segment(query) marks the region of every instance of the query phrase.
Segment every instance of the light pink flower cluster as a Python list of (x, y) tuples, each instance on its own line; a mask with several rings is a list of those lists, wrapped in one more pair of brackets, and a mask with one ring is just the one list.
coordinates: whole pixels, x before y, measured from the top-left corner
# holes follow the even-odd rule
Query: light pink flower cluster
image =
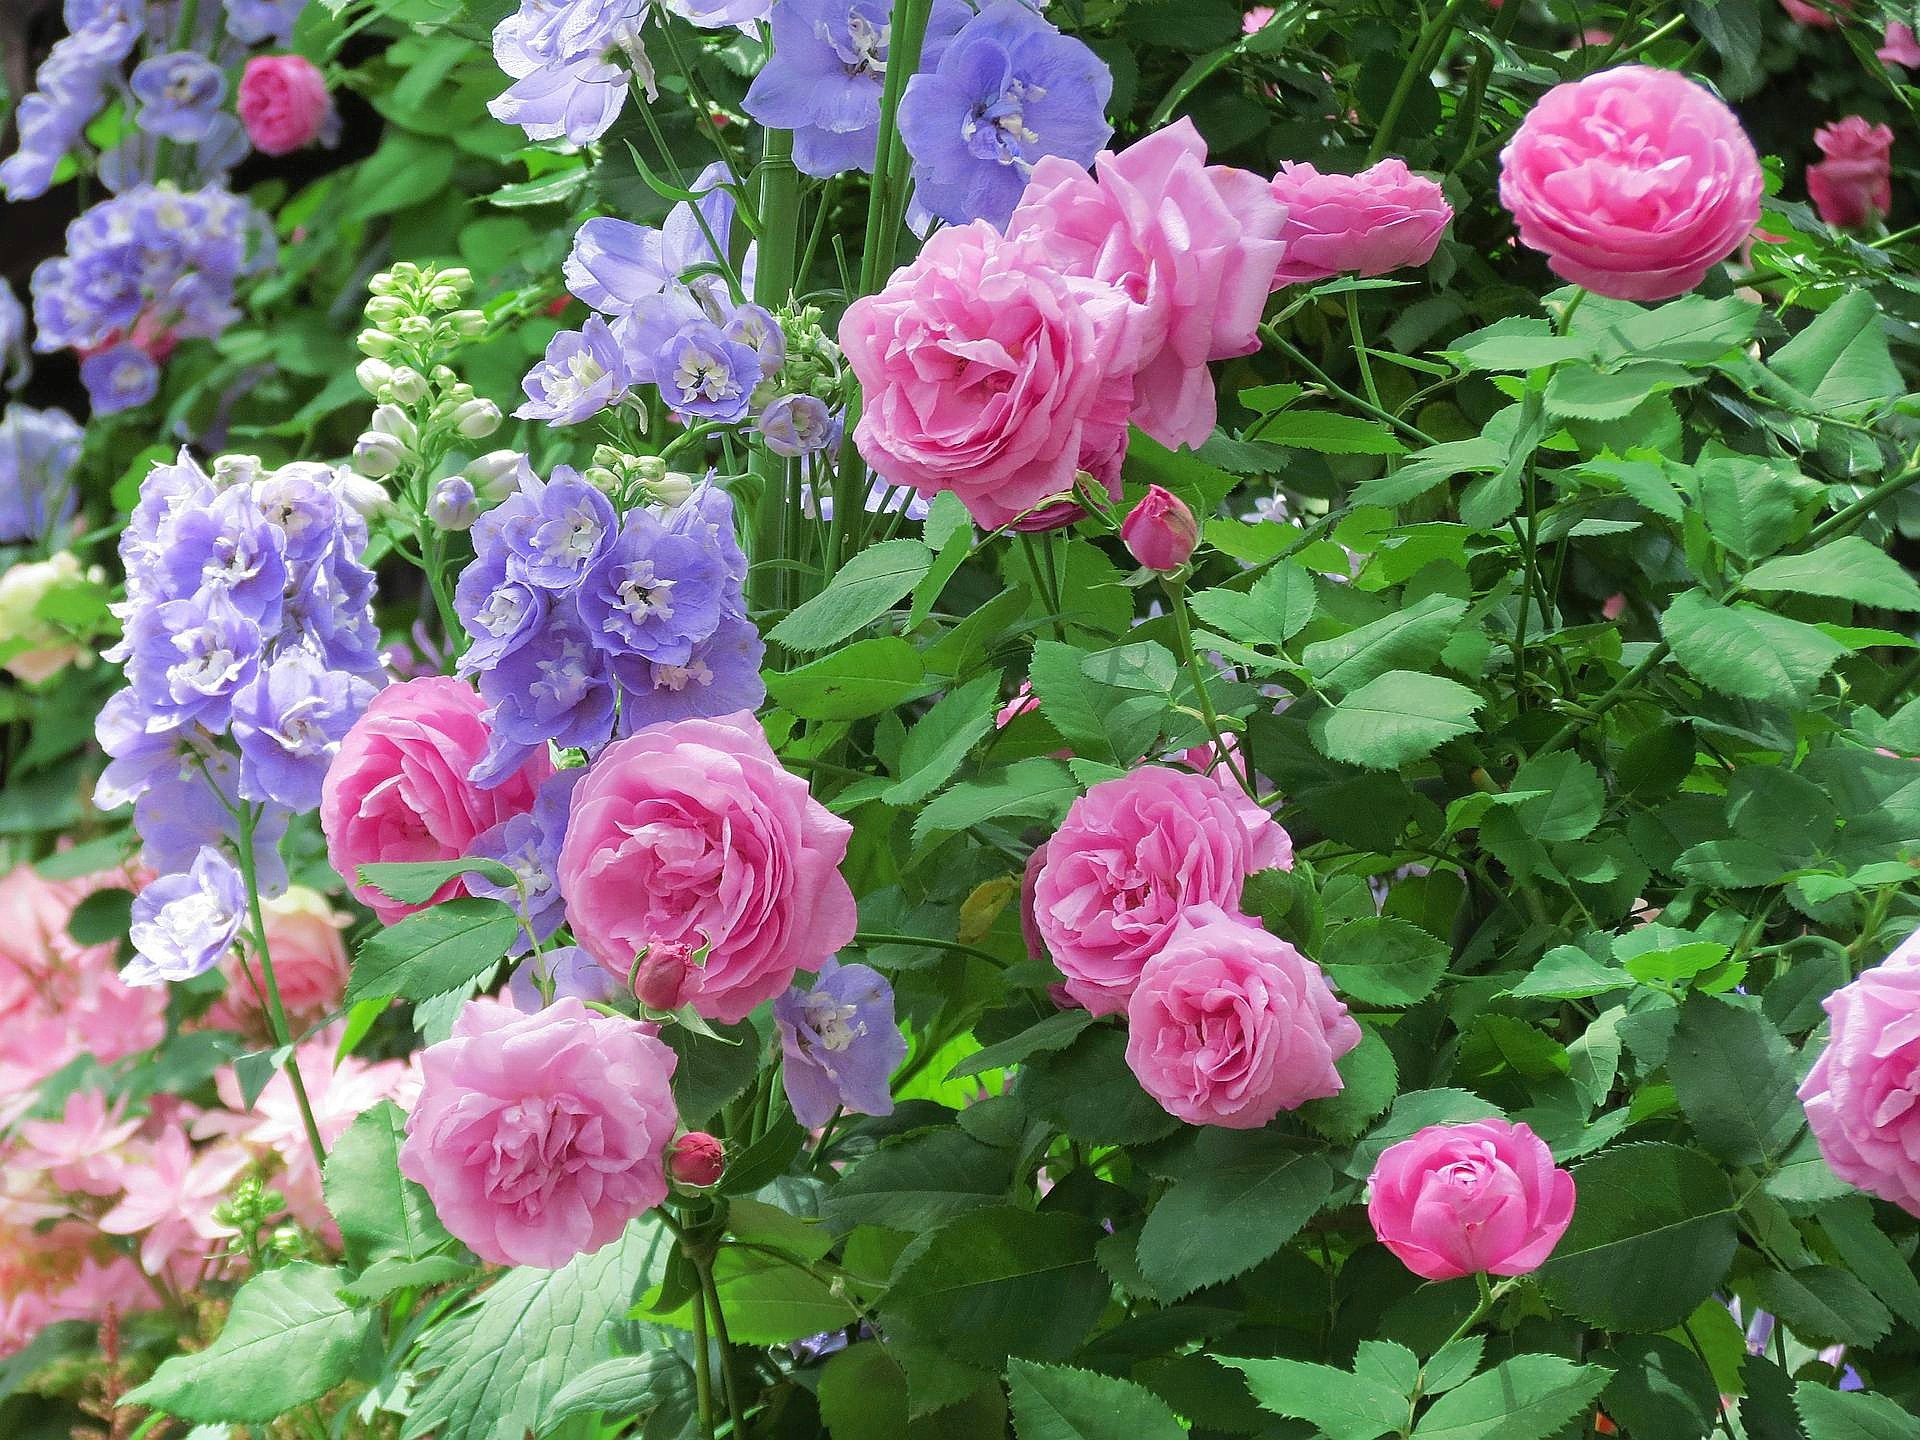
[(1814, 139), (1824, 158), (1806, 168), (1807, 191), (1823, 221), (1838, 228), (1858, 228), (1887, 213), (1892, 203), (1891, 174), (1892, 128), (1855, 115), (1816, 129)]
[(1830, 1038), (1798, 1092), (1815, 1139), (1830, 1168), (1842, 1180), (1920, 1216), (1920, 934), (1916, 932), (1879, 963), (1822, 1001), (1830, 1019)]

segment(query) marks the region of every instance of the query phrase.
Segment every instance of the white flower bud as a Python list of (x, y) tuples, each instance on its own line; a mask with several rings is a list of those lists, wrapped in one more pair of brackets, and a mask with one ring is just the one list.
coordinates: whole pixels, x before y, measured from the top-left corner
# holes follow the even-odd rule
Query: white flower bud
[(402, 319), (409, 313), (407, 306), (400, 299), (387, 295), (381, 295), (369, 301), (364, 312), (367, 319), (373, 325), (385, 328)]
[(395, 437), (409, 448), (416, 447), (419, 439), (417, 428), (405, 412), (396, 405), (389, 403), (375, 407), (369, 429)]
[(439, 284), (452, 286), (462, 291), (469, 289), (474, 281), (471, 272), (465, 267), (454, 266), (439, 270), (436, 277)]
[(511, 492), (524, 459), (522, 453), (509, 449), (499, 449), (482, 455), (469, 462), (462, 472), (483, 498), (493, 501), (504, 499)]
[(426, 508), (428, 518), (443, 530), (464, 531), (471, 527), (481, 512), (480, 502), (474, 486), (464, 475), (452, 475), (436, 482)]
[(392, 399), (402, 404), (416, 404), (429, 393), (429, 386), (425, 377), (408, 365), (394, 367), (390, 378), (388, 390)]
[(678, 472), (668, 472), (656, 480), (645, 481), (646, 487), (659, 504), (677, 505), (689, 498), (696, 488), (693, 476)]
[(411, 451), (396, 437), (383, 431), (371, 430), (359, 436), (354, 448), (354, 456), (359, 472), (379, 479), (391, 474), (412, 458)]
[(387, 491), (373, 479), (346, 467), (342, 467), (335, 472), (340, 497), (351, 507), (363, 516), (371, 518), (392, 509), (392, 500)]
[(489, 400), (475, 398), (465, 402), (456, 409), (453, 416), (454, 425), (460, 435), (470, 439), (484, 438), (494, 433), (502, 422), (502, 414), (498, 406)]
[(483, 312), (473, 309), (452, 311), (446, 318), (446, 323), (451, 326), (454, 332), (463, 338), (472, 339), (481, 337), (487, 332), (488, 322)]
[(382, 329), (368, 328), (360, 332), (356, 338), (356, 346), (369, 356), (383, 359), (391, 355), (397, 347), (399, 343), (395, 336)]
[(393, 372), (391, 367), (383, 360), (368, 358), (359, 363), (355, 371), (356, 378), (363, 389), (376, 397), (390, 380)]

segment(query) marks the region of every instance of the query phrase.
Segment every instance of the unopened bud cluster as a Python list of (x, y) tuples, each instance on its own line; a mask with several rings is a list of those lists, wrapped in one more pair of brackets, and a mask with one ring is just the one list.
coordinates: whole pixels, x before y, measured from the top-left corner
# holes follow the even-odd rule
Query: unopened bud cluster
[(608, 445), (599, 445), (594, 452), (591, 465), (583, 472), (583, 478), (623, 506), (645, 503), (666, 506), (676, 505), (688, 498), (695, 487), (694, 476), (669, 470), (665, 461), (655, 456), (633, 456)]
[[(363, 364), (357, 372), (363, 386), (378, 398), (410, 403), (425, 396), (423, 388), (410, 399), (403, 392), (420, 382), (420, 374), (434, 363), (434, 358), (486, 333), (487, 321), (483, 312), (464, 305), (473, 283), (467, 269), (400, 262), (368, 282), (373, 295), (365, 310), (367, 324), (356, 340), (373, 365)], [(390, 397), (379, 394), (382, 387), (398, 387)]]

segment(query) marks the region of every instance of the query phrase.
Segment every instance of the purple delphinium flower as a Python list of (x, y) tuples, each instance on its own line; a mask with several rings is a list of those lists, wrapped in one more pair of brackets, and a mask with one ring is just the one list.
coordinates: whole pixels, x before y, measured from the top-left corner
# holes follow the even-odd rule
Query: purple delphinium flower
[(304, 649), (289, 649), (260, 670), (251, 684), (234, 698), (231, 730), (243, 758), (241, 797), (251, 800), (269, 800), (298, 811), (317, 810), (326, 773), (340, 742), (376, 691), (366, 679), (327, 667), (318, 656)]
[(202, 591), (223, 596), (244, 614), (269, 629), (278, 627), (288, 582), (285, 533), (269, 521), (246, 489), (231, 489), (219, 495), (208, 507), (191, 509), (178, 517), (156, 578), (160, 594), (184, 599)]
[(769, 450), (776, 454), (791, 457), (820, 453), (831, 448), (838, 441), (841, 425), (824, 401), (812, 395), (791, 394), (778, 397), (767, 404), (756, 418), (755, 427)]
[(136, 124), (148, 133), (181, 142), (196, 142), (206, 137), (227, 89), (223, 71), (204, 56), (192, 51), (177, 51), (152, 56), (142, 61), (132, 72), (130, 88), (141, 103), (135, 117)]
[(881, 974), (865, 964), (842, 965), (830, 958), (823, 964), (810, 990), (790, 989), (774, 1002), (774, 1016), (782, 1043), (784, 1085), (796, 1118), (808, 1129), (825, 1124), (837, 1106), (854, 1113), (881, 1116), (892, 1113), (889, 1079), (906, 1054), (906, 1041), (895, 1022), (893, 990)]
[(741, 420), (747, 414), (751, 394), (761, 377), (761, 357), (751, 346), (728, 336), (722, 328), (704, 320), (694, 322), (677, 331), (661, 352), (655, 366), (656, 383), (666, 404), (679, 415), (725, 423)]
[(245, 885), (237, 868), (217, 848), (202, 846), (187, 872), (163, 876), (145, 887), (134, 900), (130, 936), (137, 953), (122, 969), (119, 977), (128, 985), (143, 986), (191, 979), (212, 969), (236, 941), (247, 905)]
[[(752, 83), (742, 103), (747, 113), (764, 126), (794, 131), (793, 160), (802, 173), (824, 178), (851, 170), (871, 171), (874, 158), (890, 38), (890, 10), (882, 0), (773, 0), (770, 16), (774, 47), (768, 63)], [(920, 61), (921, 71), (935, 69), (948, 43), (973, 13), (962, 0), (935, 0), (930, 13)]]
[(157, 730), (195, 722), (217, 731), (229, 722), (233, 697), (252, 681), (258, 669), (264, 644), (259, 626), (223, 596), (213, 592), (142, 609), (127, 632), (132, 650), (128, 680), (145, 694), (150, 706), (148, 728)]
[(549, 591), (566, 591), (579, 583), (613, 541), (619, 522), (608, 498), (569, 466), (558, 466), (544, 484), (527, 472), (528, 486), (491, 513), (499, 517), (498, 536), (508, 551), (507, 572), (511, 577)]
[(606, 655), (594, 645), (572, 606), (553, 607), (540, 631), (479, 675), (480, 692), (489, 705), (492, 734), (487, 754), (473, 769), (469, 778), (482, 787), (500, 783), (549, 743), (595, 751), (611, 737), (618, 698)]
[(82, 430), (65, 412), (55, 409), (41, 411), (11, 404), (0, 418), (0, 544), (47, 539), (69, 522), (78, 504), (71, 477), (80, 455)]
[(1021, 0), (995, 0), (959, 29), (934, 67), (909, 79), (900, 109), (900, 131), (912, 156), (916, 202), (933, 215), (955, 224), (982, 218), (1003, 227), (1017, 205), (1035, 160), (1055, 154), (1086, 167), (1113, 133), (1104, 112), (1112, 90), (1112, 73), (1082, 41), (1065, 35)]
[(622, 688), (620, 734), (631, 734), (647, 725), (685, 718), (709, 718), (757, 708), (765, 700), (765, 685), (760, 670), (765, 648), (758, 629), (749, 619), (727, 614), (709, 638), (696, 646), (684, 664), (658, 664), (637, 656), (615, 657), (612, 668)]
[[(573, 998), (586, 1002), (610, 1002), (618, 992), (617, 980), (609, 971), (577, 946), (563, 946), (537, 955), (518, 968), (508, 982), (508, 994), (517, 1009), (526, 1014), (535, 1013), (553, 1000)], [(541, 991), (544, 980), (547, 993)]]
[(596, 644), (613, 655), (638, 655), (657, 663), (686, 664), (696, 643), (709, 638), (718, 624), (726, 601), (727, 577), (723, 560), (711, 545), (668, 527), (651, 511), (636, 508), (624, 517), (620, 533), (583, 580), (578, 600), (581, 617)]
[(628, 93), (629, 65), (653, 95), (652, 73), (639, 33), (646, 11), (641, 0), (524, 0), (518, 11), (499, 22), (492, 35), (495, 64), (516, 82), (487, 107), (497, 120), (521, 126), (532, 140), (564, 138), (580, 146), (601, 136), (621, 111)]
[(225, 27), (228, 35), (246, 45), (257, 45), (267, 41), (282, 46), (289, 41), (305, 0), (225, 0)]
[(111, 414), (145, 404), (157, 394), (159, 383), (159, 367), (147, 353), (130, 344), (118, 344), (94, 353), (81, 362), (80, 373), (96, 415)]
[(507, 552), (504, 545), (484, 533), (497, 511), (484, 514), (474, 528), (477, 557), (463, 570), (456, 585), (455, 610), (473, 641), (462, 660), (462, 669), (470, 673), (493, 663), (525, 642), (543, 626), (549, 601), (543, 590), (507, 576)]
[[(690, 270), (727, 263), (736, 200), (725, 186), (734, 182), (732, 172), (724, 162), (713, 162), (692, 181), (688, 189), (701, 197), (697, 204), (676, 203), (659, 230), (608, 217), (590, 219), (581, 226), (562, 269), (571, 292), (589, 306), (611, 317), (629, 315), (642, 301), (683, 286), (718, 305), (729, 296), (724, 277), (710, 273), (686, 278)], [(739, 278), (744, 290), (752, 289), (756, 256), (755, 245), (749, 244), (741, 261)]]
[(581, 422), (620, 400), (629, 384), (621, 347), (603, 319), (591, 316), (580, 331), (561, 331), (548, 344), (543, 361), (526, 375), (522, 386), (529, 399), (513, 413), (519, 418), (542, 419), (555, 426)]
[(470, 893), (503, 901), (516, 909), (525, 923), (509, 954), (518, 954), (548, 939), (564, 920), (564, 903), (557, 881), (558, 856), (565, 838), (573, 789), (585, 773), (584, 769), (559, 770), (542, 783), (532, 810), (508, 818), (474, 838), (468, 854), (501, 862), (516, 874), (518, 885), (497, 885), (476, 874), (469, 874), (466, 884)]
[[(930, 512), (931, 502), (906, 486), (895, 487), (877, 476), (870, 483), (863, 507), (868, 514), (904, 514), (908, 520), (924, 521)], [(800, 500), (801, 512), (808, 517), (831, 521), (834, 511), (833, 495), (827, 491), (816, 492), (811, 483), (802, 485)]]
[(734, 27), (753, 34), (767, 15), (769, 0), (663, 0), (666, 9), (686, 19), (695, 26), (706, 29), (720, 29)]

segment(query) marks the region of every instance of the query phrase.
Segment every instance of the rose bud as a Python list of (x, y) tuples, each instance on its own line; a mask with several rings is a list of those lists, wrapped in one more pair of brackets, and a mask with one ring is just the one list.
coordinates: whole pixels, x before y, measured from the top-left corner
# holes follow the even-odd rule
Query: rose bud
[(725, 1156), (722, 1142), (707, 1132), (690, 1132), (681, 1136), (670, 1149), (668, 1155), (668, 1171), (674, 1182), (682, 1186), (701, 1188), (712, 1186), (721, 1178), (725, 1167)]
[(1198, 525), (1190, 508), (1176, 496), (1159, 485), (1152, 485), (1121, 526), (1122, 538), (1133, 558), (1145, 568), (1164, 573), (1177, 570), (1188, 561), (1198, 542)]

